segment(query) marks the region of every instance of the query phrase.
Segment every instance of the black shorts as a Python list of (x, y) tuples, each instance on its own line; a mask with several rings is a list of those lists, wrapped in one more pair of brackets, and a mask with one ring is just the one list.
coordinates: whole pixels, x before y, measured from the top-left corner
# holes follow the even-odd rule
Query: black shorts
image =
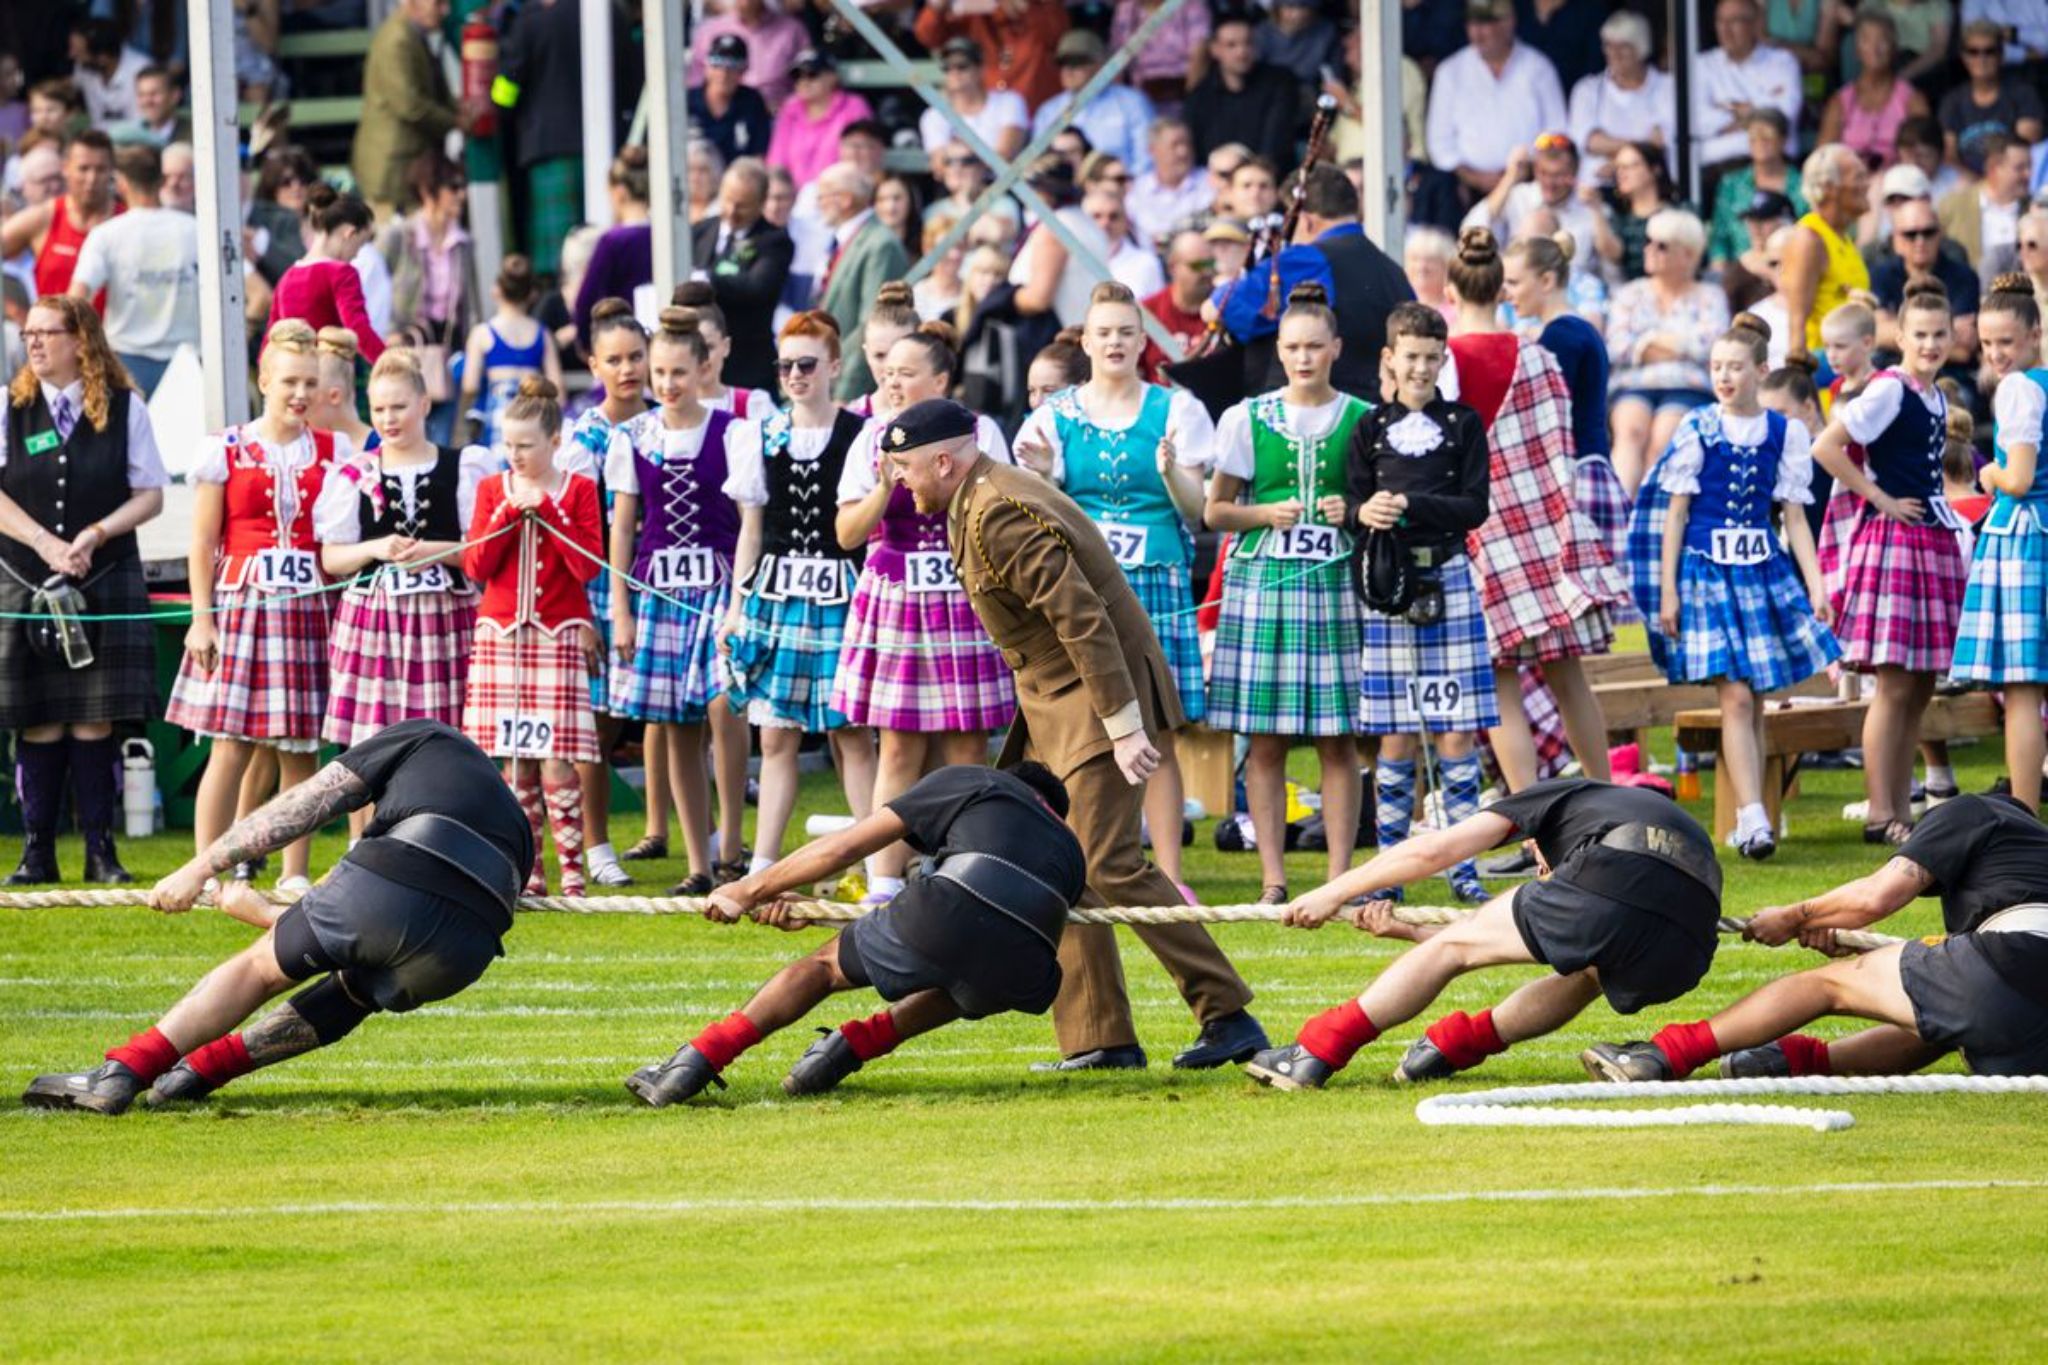
[(352, 995), (391, 1012), (403, 1012), (454, 995), (475, 981), (504, 950), (496, 933), (453, 900), (394, 882), (346, 860), (280, 917), (272, 933), (280, 969), (295, 981), (328, 972), (345, 972)]
[(1971, 1072), (1982, 1075), (2048, 1075), (2048, 1008), (2013, 988), (1987, 960), (1975, 935), (1961, 933), (1935, 942), (1911, 941), (1904, 946), (1900, 961), (1901, 982), (1914, 1011), (1915, 1030), (1929, 1045), (1960, 1050)]
[(1061, 984), (1061, 970), (1053, 948), (1026, 927), (993, 910), (962, 905), (956, 913), (979, 919), (971, 952), (947, 953), (945, 962), (905, 940), (889, 906), (850, 923), (838, 938), (840, 971), (855, 985), (871, 986), (886, 1000), (894, 1002), (926, 989), (944, 991), (970, 1020), (1010, 1011), (1041, 1015), (1051, 1007)]
[(1532, 956), (1563, 975), (1594, 967), (1604, 996), (1617, 1013), (1627, 1015), (1677, 998), (1694, 988), (1710, 969), (1718, 932), (1713, 922), (1691, 929), (1663, 916), (1555, 880), (1530, 882), (1517, 889), (1511, 906), (1515, 924)]

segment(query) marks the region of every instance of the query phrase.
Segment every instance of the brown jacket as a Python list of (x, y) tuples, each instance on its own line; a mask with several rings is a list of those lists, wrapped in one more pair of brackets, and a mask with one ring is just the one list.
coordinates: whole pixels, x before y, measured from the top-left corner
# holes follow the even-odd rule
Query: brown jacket
[(983, 458), (956, 493), (949, 508), (948, 535), (962, 584), (987, 632), (1015, 671), (1020, 711), (1000, 760), (1005, 766), (1024, 758), (1027, 749), (1063, 779), (1114, 745), (1105, 724), (1136, 702), (1145, 732), (1154, 737), (1186, 724), (1181, 704), (1154, 627), (1097, 527), (1071, 499), (1034, 473)]

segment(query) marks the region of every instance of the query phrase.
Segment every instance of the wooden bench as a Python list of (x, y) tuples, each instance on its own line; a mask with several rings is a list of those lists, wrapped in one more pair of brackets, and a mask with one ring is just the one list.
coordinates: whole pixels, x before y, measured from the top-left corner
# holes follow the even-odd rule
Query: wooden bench
[[(1768, 704), (1764, 718), (1763, 801), (1774, 828), (1779, 827), (1783, 802), (1797, 774), (1799, 756), (1860, 746), (1868, 702), (1861, 700), (1792, 705)], [(1922, 720), (1921, 739), (1948, 740), (2000, 733), (2002, 721), (1998, 706), (1988, 692), (1934, 697)], [(1734, 828), (1735, 802), (1722, 779), (1726, 758), (1721, 753), (1721, 714), (1716, 708), (1681, 711), (1674, 721), (1677, 744), (1695, 752), (1716, 751), (1717, 761), (1714, 777), (1713, 834), (1718, 843)]]

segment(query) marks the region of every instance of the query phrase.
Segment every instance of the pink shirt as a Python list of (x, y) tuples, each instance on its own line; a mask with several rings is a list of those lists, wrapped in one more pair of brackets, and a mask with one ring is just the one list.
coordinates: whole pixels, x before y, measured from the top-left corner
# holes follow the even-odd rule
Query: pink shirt
[(742, 81), (760, 92), (772, 111), (779, 108), (792, 94), (794, 86), (791, 68), (798, 54), (813, 44), (804, 23), (786, 14), (766, 10), (758, 28), (751, 29), (731, 14), (708, 18), (699, 25), (692, 46), (687, 81), (692, 88), (704, 82), (704, 58), (713, 39), (727, 33), (735, 34), (747, 43), (749, 61)]
[(822, 118), (813, 121), (801, 99), (789, 99), (776, 116), (766, 160), (771, 167), (785, 168), (800, 187), (810, 183), (839, 158), (838, 142), (841, 131), (853, 122), (874, 117), (870, 105), (862, 96), (841, 89), (835, 93)]
[(269, 321), (272, 326), (286, 318), (302, 319), (314, 328), (345, 326), (355, 333), (361, 355), (374, 364), (386, 346), (369, 319), (359, 277), (351, 263), (326, 260), (303, 260), (289, 268), (275, 286)]

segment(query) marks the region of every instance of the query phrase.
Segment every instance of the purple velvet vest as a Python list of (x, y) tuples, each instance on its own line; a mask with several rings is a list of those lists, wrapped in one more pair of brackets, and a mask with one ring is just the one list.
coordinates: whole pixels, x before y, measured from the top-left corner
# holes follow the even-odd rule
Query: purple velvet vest
[(740, 513), (722, 488), (728, 475), (724, 436), (734, 418), (722, 410), (708, 414), (703, 440), (695, 459), (663, 459), (663, 431), (658, 412), (636, 420), (633, 430), (636, 472), (639, 482), (642, 521), (632, 570), (634, 578), (647, 581), (653, 557), (659, 551), (686, 546), (711, 549), (729, 568), (737, 543)]

